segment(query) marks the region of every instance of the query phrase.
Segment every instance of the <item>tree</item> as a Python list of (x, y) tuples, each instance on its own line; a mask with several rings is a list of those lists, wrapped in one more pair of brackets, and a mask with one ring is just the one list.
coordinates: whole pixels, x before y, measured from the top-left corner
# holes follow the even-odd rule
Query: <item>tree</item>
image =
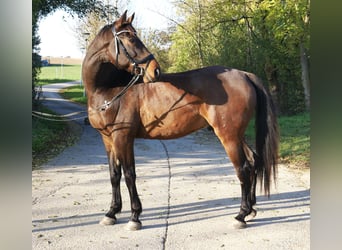
[(205, 55), (209, 48), (205, 48), (205, 42), (203, 41), (207, 35), (203, 29), (205, 22), (205, 9), (206, 7), (203, 3), (207, 1), (197, 0), (191, 0), (189, 1), (178, 1), (176, 4), (179, 13), (184, 19), (183, 23), (170, 19), (177, 25), (175, 33), (170, 37), (173, 42), (170, 50), (169, 57), (171, 66), (169, 70), (172, 71), (180, 71), (192, 68), (204, 67), (207, 64)]
[(171, 38), (170, 33), (171, 35), (174, 31), (174, 26), (170, 26), (167, 30), (150, 30), (152, 29), (138, 31), (140, 34), (139, 35), (146, 46), (152, 54), (154, 54), (158, 61), (162, 70), (163, 71), (167, 71), (170, 65), (169, 63), (169, 59), (168, 54), (170, 49), (171, 43)]
[(182, 22), (178, 22), (176, 32), (171, 36), (172, 44), (169, 54), (169, 58), (173, 65), (170, 69), (174, 71), (185, 70), (213, 64), (220, 64), (253, 72), (263, 78), (276, 99), (280, 112), (289, 114), (301, 112), (310, 105), (309, 101), (310, 85), (308, 70), (309, 66), (309, 26), (310, 22), (309, 17), (309, 0), (220, 0), (193, 0), (189, 1), (178, 1), (176, 5), (179, 12), (184, 18)]
[(260, 2), (255, 13), (260, 18), (255, 21), (264, 29), (259, 29), (259, 37), (268, 44), (272, 43), (273, 49), (266, 56), (270, 67), (265, 67), (265, 73), (269, 76), (274, 75), (277, 83), (276, 90), (280, 105), (281, 110), (286, 113), (296, 113), (301, 111), (305, 108), (309, 111), (310, 103), (309, 98), (310, 94), (309, 65), (309, 43), (310, 39), (309, 26), (309, 10), (310, 0), (283, 0), (278, 2), (270, 0), (264, 0)]

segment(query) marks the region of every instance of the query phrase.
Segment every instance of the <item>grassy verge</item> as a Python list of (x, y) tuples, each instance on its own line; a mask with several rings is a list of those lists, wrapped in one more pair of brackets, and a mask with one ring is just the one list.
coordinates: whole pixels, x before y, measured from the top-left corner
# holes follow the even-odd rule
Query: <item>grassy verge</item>
[[(282, 116), (278, 118), (279, 125), (280, 129), (280, 157), (281, 163), (291, 166), (300, 167), (309, 167), (310, 163), (310, 113), (304, 113), (293, 116)], [(246, 136), (248, 140), (254, 137), (254, 122), (251, 122), (247, 130)]]
[(309, 167), (310, 157), (310, 117), (309, 113), (305, 113), (299, 115), (287, 117), (280, 117), (279, 120), (281, 138), (280, 141), (280, 154), (282, 162), (290, 165), (297, 166)]
[(74, 86), (66, 88), (65, 88), (59, 93), (61, 94), (63, 98), (68, 99), (72, 101), (80, 103), (85, 104), (87, 103), (87, 99), (84, 95), (84, 90), (83, 86), (77, 85), (79, 86)]
[[(80, 133), (80, 129), (77, 125), (73, 123), (63, 122), (59, 122), (43, 120), (38, 118), (32, 117), (32, 170), (37, 169), (41, 165), (51, 158), (57, 155), (67, 147), (73, 144), (79, 137)], [(54, 113), (44, 108), (41, 109), (41, 112)]]

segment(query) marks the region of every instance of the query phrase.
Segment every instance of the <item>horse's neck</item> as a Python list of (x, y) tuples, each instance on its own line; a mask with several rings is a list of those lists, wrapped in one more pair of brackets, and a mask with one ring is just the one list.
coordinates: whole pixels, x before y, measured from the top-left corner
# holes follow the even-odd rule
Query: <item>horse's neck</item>
[(98, 89), (104, 90), (109, 89), (126, 86), (131, 80), (133, 76), (125, 70), (120, 70), (115, 66), (111, 63), (103, 60), (88, 60), (84, 66), (83, 71), (83, 75), (87, 79), (84, 79), (87, 90), (88, 91), (94, 92)]
[(104, 47), (95, 51), (94, 49), (88, 51), (84, 60), (82, 64), (82, 76), (85, 87), (88, 91), (94, 91), (96, 83), (96, 79), (99, 71), (100, 71), (101, 67), (102, 64), (107, 62), (109, 58), (106, 54), (106, 50)]

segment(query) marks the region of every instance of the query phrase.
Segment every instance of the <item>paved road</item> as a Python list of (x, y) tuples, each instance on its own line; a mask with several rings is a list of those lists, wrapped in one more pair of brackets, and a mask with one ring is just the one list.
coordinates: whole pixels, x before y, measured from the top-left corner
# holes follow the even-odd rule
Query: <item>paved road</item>
[[(309, 172), (292, 170), (280, 165), (278, 184), (273, 188), (270, 200), (258, 193), (257, 202), (258, 215), (246, 229), (238, 230), (232, 228), (233, 217), (238, 213), (240, 202), (240, 187), (232, 165), (218, 141), (209, 131), (203, 130), (180, 139), (163, 141), (155, 140), (136, 140), (135, 146), (137, 177), (137, 186), (143, 206), (143, 212), (141, 216), (143, 227), (140, 231), (132, 232), (125, 229), (130, 213), (128, 192), (122, 179), (123, 211), (118, 216), (118, 224), (111, 226), (102, 226), (98, 224), (109, 206), (111, 197), (111, 190), (106, 156), (99, 133), (89, 126), (83, 125), (81, 120), (80, 125), (83, 131), (80, 140), (73, 146), (68, 148), (41, 168), (32, 172), (32, 249), (249, 249), (310, 249), (310, 191)], [(55, 91), (66, 84), (57, 84), (43, 90), (46, 97), (57, 98)], [(68, 105), (64, 112), (71, 112), (85, 108), (63, 101), (57, 101), (58, 106)], [(55, 103), (51, 106), (57, 110)]]

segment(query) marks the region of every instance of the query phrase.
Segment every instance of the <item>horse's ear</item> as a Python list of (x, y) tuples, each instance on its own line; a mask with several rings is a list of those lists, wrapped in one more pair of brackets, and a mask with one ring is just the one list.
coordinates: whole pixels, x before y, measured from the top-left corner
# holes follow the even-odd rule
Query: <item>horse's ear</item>
[(127, 9), (122, 15), (115, 23), (116, 23), (116, 27), (118, 27), (122, 26), (122, 24), (126, 22), (127, 16)]
[(133, 13), (127, 20), (127, 21), (130, 25), (132, 23), (134, 19), (135, 13)]

